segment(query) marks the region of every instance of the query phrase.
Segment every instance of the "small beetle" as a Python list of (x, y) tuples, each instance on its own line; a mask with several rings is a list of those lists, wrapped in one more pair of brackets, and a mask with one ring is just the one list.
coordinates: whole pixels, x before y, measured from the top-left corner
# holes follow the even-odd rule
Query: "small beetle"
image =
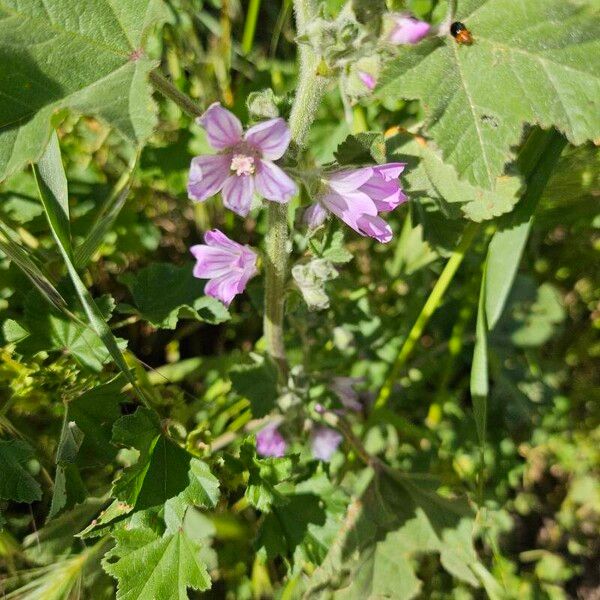
[(471, 33), (462, 22), (457, 22), (451, 23), (450, 29), (450, 33), (455, 39), (457, 43), (465, 45), (471, 45), (473, 42), (473, 38)]

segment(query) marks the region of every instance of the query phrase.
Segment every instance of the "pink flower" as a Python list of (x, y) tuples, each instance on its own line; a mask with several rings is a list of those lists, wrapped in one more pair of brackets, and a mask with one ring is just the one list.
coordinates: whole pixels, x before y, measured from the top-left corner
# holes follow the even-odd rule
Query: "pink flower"
[(261, 430), (256, 437), (256, 444), (257, 452), (260, 456), (269, 457), (280, 457), (284, 456), (288, 444), (278, 430), (276, 426), (270, 425)]
[(369, 90), (373, 90), (376, 86), (376, 78), (371, 74), (364, 71), (359, 71), (358, 76), (362, 82)]
[(393, 25), (388, 38), (389, 42), (396, 45), (400, 45), (415, 44), (422, 40), (429, 32), (431, 28), (429, 23), (419, 20), (407, 14), (395, 14), (393, 17)]
[(203, 201), (222, 190), (224, 205), (241, 216), (246, 216), (250, 209), (253, 195), (255, 191), (265, 199), (282, 203), (289, 201), (296, 193), (296, 184), (284, 171), (273, 162), (283, 156), (290, 142), (290, 131), (284, 119), (276, 118), (259, 123), (248, 129), (245, 134), (237, 117), (217, 103), (213, 103), (196, 122), (205, 129), (210, 144), (219, 154), (197, 156), (192, 160), (189, 174), (188, 193), (191, 200)]
[(328, 462), (342, 441), (342, 437), (340, 433), (328, 427), (320, 426), (315, 429), (312, 435), (311, 446), (313, 456), (318, 459)]
[(393, 210), (407, 199), (398, 180), (406, 165), (402, 163), (386, 163), (388, 164), (349, 170), (343, 170), (331, 173), (324, 179), (324, 189), (317, 203), (308, 208), (304, 216), (305, 222), (313, 229), (324, 222), (329, 210), (358, 233), (364, 236), (369, 236), (383, 243), (389, 242), (393, 236), (389, 226), (377, 213), (388, 212)]
[(214, 229), (205, 233), (204, 239), (205, 243), (193, 246), (189, 249), (197, 261), (193, 271), (194, 276), (201, 279), (209, 279), (205, 287), (205, 293), (218, 299), (228, 306), (236, 295), (243, 292), (248, 282), (257, 272), (256, 265), (257, 255), (251, 248), (242, 245), (230, 239), (219, 230)]

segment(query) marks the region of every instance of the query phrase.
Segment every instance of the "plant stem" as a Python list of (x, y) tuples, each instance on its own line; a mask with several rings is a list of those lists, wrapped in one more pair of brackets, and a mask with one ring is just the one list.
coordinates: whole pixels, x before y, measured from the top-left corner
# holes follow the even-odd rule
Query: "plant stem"
[(391, 394), (393, 386), (401, 370), (422, 334), (424, 328), (433, 314), (439, 306), (446, 291), (464, 258), (466, 252), (471, 245), (479, 229), (479, 225), (471, 222), (466, 228), (460, 243), (446, 264), (439, 278), (402, 346), (377, 397), (374, 408), (381, 408), (385, 406)]
[[(287, 277), (289, 234), (287, 220), (287, 205), (270, 202), (268, 210), (268, 228), (265, 239), (265, 299), (264, 330), (267, 352), (279, 367), (280, 375), (283, 379), (287, 373), (283, 328), (284, 314), (285, 289)], [(305, 145), (308, 133), (325, 90), (326, 79), (317, 74), (318, 58), (310, 47), (301, 44), (298, 48), (299, 56), (299, 76), (297, 90), (289, 121), (292, 141), (298, 149)], [(316, 7), (313, 0), (295, 0), (294, 5), (298, 34), (302, 33), (306, 24), (316, 13)]]
[(155, 68), (150, 73), (149, 77), (150, 81), (156, 90), (160, 92), (162, 95), (176, 103), (185, 113), (194, 118), (203, 115), (203, 109), (193, 100), (188, 96), (179, 90)]
[(257, 20), (261, 2), (260, 0), (250, 0), (246, 17), (242, 41), (242, 53), (245, 55), (249, 54), (252, 49), (255, 33)]

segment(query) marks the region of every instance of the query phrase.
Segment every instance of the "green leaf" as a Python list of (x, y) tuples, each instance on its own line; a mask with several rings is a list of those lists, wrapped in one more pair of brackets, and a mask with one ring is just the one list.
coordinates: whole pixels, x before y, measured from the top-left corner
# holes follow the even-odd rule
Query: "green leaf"
[(0, 479), (0, 500), (10, 500), (29, 503), (41, 500), (41, 488), (27, 469), (29, 463), (33, 458), (33, 452), (30, 446), (25, 442), (17, 440), (0, 440), (0, 471), (3, 475)]
[[(488, 329), (493, 329), (500, 318), (517, 272), (540, 198), (545, 190), (558, 162), (565, 145), (564, 139), (554, 132), (534, 132), (530, 137), (519, 158), (524, 171), (529, 163), (533, 163), (529, 168), (527, 189), (521, 202), (514, 213), (501, 224), (501, 229), (495, 233), (489, 245), (486, 262), (486, 290), (485, 307)], [(542, 151), (537, 160), (535, 154), (530, 161), (529, 155), (540, 152), (540, 147)]]
[(204, 294), (204, 282), (194, 277), (191, 264), (180, 267), (166, 263), (155, 263), (133, 274), (128, 274), (122, 278), (131, 291), (136, 307), (135, 313), (155, 327), (159, 328), (174, 329), (179, 319), (191, 319), (216, 324), (226, 321), (229, 317), (229, 311), (217, 300)]
[(466, 502), (446, 499), (436, 493), (434, 481), (423, 476), (402, 474), (379, 464), (377, 471), (370, 474), (370, 482), (359, 498), (351, 504), (337, 538), (320, 568), (315, 571), (309, 583), (305, 598), (343, 598), (347, 600), (369, 600), (379, 598), (393, 598), (399, 600), (408, 600), (418, 595), (421, 584), (415, 572), (415, 561), (422, 554), (439, 553), (442, 566), (453, 576), (473, 586), (479, 586), (472, 568), (478, 561), (472, 542), (473, 522)]
[(248, 471), (248, 481), (245, 496), (249, 503), (260, 511), (268, 512), (273, 505), (281, 506), (289, 502), (285, 494), (293, 493), (293, 485), (291, 481), (294, 466), (297, 462), (297, 456), (288, 456), (280, 458), (258, 458), (253, 443), (247, 442), (241, 446), (239, 460), (230, 456), (226, 458), (232, 471), (242, 473), (244, 469)]
[(164, 519), (168, 529), (174, 532), (182, 526), (189, 507), (215, 508), (220, 495), (219, 488), (219, 480), (212, 474), (208, 465), (202, 461), (194, 458), (190, 462), (190, 469), (188, 473), (189, 481), (189, 486), (174, 498), (169, 499), (165, 504)]
[(75, 463), (85, 435), (77, 426), (75, 422), (68, 420), (68, 406), (65, 413), (61, 435), (55, 458), (56, 465), (56, 471), (52, 498), (50, 510), (47, 518), (52, 519), (65, 507), (69, 508), (83, 501), (87, 495), (80, 473)]
[(264, 360), (260, 363), (251, 365), (238, 365), (229, 371), (229, 376), (231, 380), (233, 389), (241, 396), (249, 400), (252, 408), (252, 414), (254, 418), (261, 418), (268, 414), (274, 407), (279, 396), (278, 387), (278, 373), (276, 368), (269, 360)]
[[(41, 351), (51, 351), (68, 352), (84, 367), (99, 372), (105, 363), (110, 359), (110, 355), (102, 341), (95, 332), (75, 315), (68, 317), (55, 311), (40, 310), (40, 296), (32, 293), (26, 301), (25, 306), (24, 320), (19, 323), (20, 327), (29, 333), (17, 343), (17, 350), (26, 355), (32, 355)], [(109, 295), (98, 299), (97, 305), (104, 319), (109, 318), (114, 307), (114, 301)], [(124, 340), (118, 340), (119, 345), (124, 348), (126, 343)]]
[(464, 180), (459, 179), (454, 166), (444, 163), (440, 156), (425, 139), (405, 134), (400, 134), (388, 140), (388, 157), (390, 152), (394, 160), (400, 160), (409, 164), (404, 180), (407, 182), (412, 201), (422, 203), (424, 199), (433, 201), (446, 218), (458, 218), (462, 216), (477, 222), (494, 218), (511, 211), (519, 200), (523, 182), (516, 176), (502, 176), (495, 179), (493, 190), (488, 190), (475, 186)]
[(444, 160), (454, 166), (459, 176), (482, 188), (493, 189), (506, 163), (512, 159), (512, 150), (521, 140), (524, 123), (537, 124), (545, 128), (556, 126), (574, 145), (600, 137), (600, 44), (597, 8), (579, 6), (567, 0), (528, 0), (519, 4), (509, 0), (457, 0), (453, 19), (463, 22), (473, 34), (474, 44), (470, 46), (459, 45), (449, 34), (405, 48), (389, 64), (381, 79), (379, 95), (421, 100), (428, 116), (428, 133), (442, 151)]
[(104, 556), (102, 563), (104, 570), (118, 581), (116, 600), (146, 600), (150, 598), (165, 600), (188, 600), (187, 588), (203, 591), (210, 588), (211, 584), (206, 567), (199, 559), (199, 548), (187, 535), (183, 530), (160, 537), (152, 529), (117, 529), (113, 534), (118, 544)]
[(159, 505), (183, 491), (190, 483), (187, 473), (190, 467), (190, 456), (181, 448), (163, 434), (158, 417), (152, 411), (140, 406), (134, 414), (121, 417), (113, 426), (113, 443), (119, 446), (132, 447), (138, 450), (139, 454), (137, 462), (126, 469), (114, 483), (112, 492), (114, 496), (139, 510)]
[(73, 420), (84, 434), (77, 462), (83, 466), (89, 466), (108, 463), (115, 457), (117, 450), (111, 443), (113, 424), (121, 417), (120, 404), (127, 401), (127, 397), (120, 392), (125, 384), (125, 377), (122, 374), (105, 383), (97, 386), (85, 392), (70, 402), (68, 406), (69, 418)]
[(354, 165), (375, 164), (385, 162), (385, 143), (383, 134), (375, 132), (366, 132), (353, 135), (349, 135), (338, 147), (334, 154), (335, 158), (339, 165)]
[(137, 145), (142, 144), (151, 133), (155, 123), (155, 109), (147, 76), (154, 63), (143, 52), (148, 30), (161, 20), (163, 12), (161, 0), (131, 0), (118, 6), (108, 0), (99, 0), (89, 4), (73, 1), (43, 4), (36, 0), (1, 0), (0, 5), (0, 54), (2, 66), (0, 73), (0, 88), (3, 92), (0, 102), (0, 180), (19, 169), (27, 162), (38, 160), (47, 144), (51, 131), (51, 117), (58, 109), (69, 108), (84, 114), (96, 116), (115, 128), (127, 139)]
[(335, 264), (347, 263), (353, 259), (353, 254), (345, 247), (343, 230), (337, 229), (329, 237), (329, 235), (324, 239), (320, 253), (320, 257)]
[(91, 328), (102, 341), (116, 365), (129, 381), (140, 398), (144, 399), (143, 393), (139, 387), (126, 362), (119, 346), (101, 311), (94, 301), (80, 277), (72, 261), (70, 239), (66, 226), (63, 222), (64, 217), (68, 220), (68, 202), (65, 177), (56, 134), (54, 132), (48, 147), (37, 164), (33, 166), (34, 173), (39, 189), (40, 194), (53, 235), (58, 245), (67, 269), (70, 278)]

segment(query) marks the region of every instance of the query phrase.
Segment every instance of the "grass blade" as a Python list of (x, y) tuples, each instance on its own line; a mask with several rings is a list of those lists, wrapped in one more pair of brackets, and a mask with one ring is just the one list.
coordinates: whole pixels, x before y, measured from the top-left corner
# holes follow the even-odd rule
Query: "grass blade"
[(56, 134), (54, 132), (48, 147), (38, 163), (33, 166), (33, 171), (51, 230), (64, 260), (68, 273), (87, 318), (90, 326), (101, 339), (115, 363), (130, 383), (142, 401), (146, 402), (146, 398), (137, 383), (116, 341), (101, 312), (78, 274), (71, 256), (70, 236), (66, 235), (69, 230), (64, 223), (65, 215), (68, 219), (68, 193), (64, 184), (66, 181)]
[(132, 183), (133, 175), (137, 166), (139, 154), (137, 154), (128, 169), (121, 177), (116, 184), (111, 194), (103, 207), (97, 216), (95, 221), (82, 244), (75, 250), (74, 257), (74, 263), (77, 268), (85, 267), (91, 258), (100, 246), (106, 235), (110, 230), (124, 205), (130, 191)]
[(42, 270), (34, 261), (25, 249), (16, 241), (16, 237), (6, 225), (0, 223), (0, 249), (29, 279), (47, 301), (61, 312), (65, 312), (67, 308), (67, 303)]

